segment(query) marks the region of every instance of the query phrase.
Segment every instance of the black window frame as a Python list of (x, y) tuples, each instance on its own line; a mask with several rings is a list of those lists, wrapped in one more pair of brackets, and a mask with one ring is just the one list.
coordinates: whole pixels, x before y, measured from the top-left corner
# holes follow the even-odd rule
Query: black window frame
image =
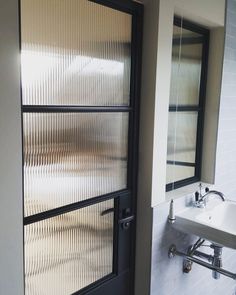
[[(199, 104), (195, 106), (191, 105), (178, 105), (178, 107), (175, 105), (169, 105), (169, 112), (187, 112), (185, 111), (194, 112), (198, 112), (197, 128), (196, 147), (196, 151), (195, 162), (193, 163), (174, 161), (167, 161), (167, 164), (180, 165), (182, 166), (195, 167), (195, 172), (194, 176), (185, 179), (170, 183), (166, 184), (166, 192), (171, 191), (193, 183), (200, 181), (201, 175), (202, 148), (203, 142), (204, 116), (205, 111), (206, 91), (207, 83), (208, 63), (209, 47), (210, 31), (207, 29), (195, 23), (185, 19), (175, 16), (173, 24), (175, 26), (181, 27), (188, 30), (198, 34), (203, 35), (199, 39), (202, 45), (202, 63), (200, 84), (199, 95)], [(195, 37), (194, 39), (188, 38), (189, 40), (183, 42), (190, 42), (187, 44), (196, 44)], [(173, 40), (173, 47), (176, 41)]]

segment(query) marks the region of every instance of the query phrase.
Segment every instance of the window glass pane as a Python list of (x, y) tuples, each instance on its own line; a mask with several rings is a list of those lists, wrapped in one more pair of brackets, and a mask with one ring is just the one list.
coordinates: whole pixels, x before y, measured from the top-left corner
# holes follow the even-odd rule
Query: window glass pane
[(103, 106), (114, 105), (129, 105), (130, 93), (131, 42), (132, 16), (128, 14), (85, 0), (63, 0), (57, 1), (39, 0), (21, 0), (21, 30), (22, 50), (21, 54), (22, 70), (23, 104), (28, 105), (99, 105)]
[(70, 113), (36, 114), (24, 113), (24, 181), (25, 215), (27, 216), (108, 193), (127, 188), (127, 161), (128, 139), (128, 113)]
[(201, 74), (202, 60), (202, 43), (195, 44), (191, 44), (197, 40), (201, 40), (198, 34), (186, 30), (183, 32), (183, 36), (181, 36), (181, 28), (177, 27), (174, 33), (174, 37), (172, 55), (172, 73), (171, 78), (170, 101), (171, 105), (199, 105), (199, 95)]
[(202, 35), (197, 33), (184, 28), (183, 27), (174, 25), (173, 28), (173, 38), (175, 39), (179, 38), (179, 39), (181, 38), (182, 40), (182, 36), (185, 37), (192, 37), (196, 38), (197, 37), (201, 37)]
[(168, 136), (167, 160), (174, 161), (179, 161), (191, 163), (195, 163), (196, 149), (197, 132), (197, 128), (198, 112), (169, 112)]
[(65, 214), (38, 222), (25, 226), (25, 283), (26, 295), (37, 295), (41, 294), (60, 295), (69, 295), (110, 274), (113, 272), (113, 213), (102, 215), (103, 211), (114, 207), (114, 201), (108, 201)]
[[(197, 141), (198, 130), (198, 116), (202, 111), (200, 101), (201, 75), (202, 71), (202, 61), (203, 47), (205, 46), (206, 34), (197, 33), (193, 32), (185, 20), (176, 18), (175, 23), (179, 25), (173, 25), (172, 67), (169, 105), (172, 107), (169, 113), (168, 126), (167, 161), (167, 169), (166, 182), (167, 184), (176, 182), (196, 176), (196, 167), (201, 163), (196, 163)], [(188, 26), (190, 30), (186, 29)]]
[(166, 181), (167, 184), (172, 183), (189, 178), (194, 176), (195, 174), (195, 168), (193, 167), (189, 167), (177, 165), (171, 165), (167, 164), (167, 168)]

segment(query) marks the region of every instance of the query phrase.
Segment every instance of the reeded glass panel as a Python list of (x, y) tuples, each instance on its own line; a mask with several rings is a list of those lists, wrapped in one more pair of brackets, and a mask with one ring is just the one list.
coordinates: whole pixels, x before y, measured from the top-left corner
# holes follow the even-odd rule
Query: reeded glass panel
[(112, 273), (113, 269), (113, 213), (102, 215), (103, 211), (114, 207), (114, 200), (101, 203), (72, 212), (38, 222), (25, 226), (25, 283), (26, 295), (69, 295)]
[(195, 175), (195, 167), (189, 167), (178, 165), (171, 165), (167, 164), (167, 168), (166, 181), (167, 185), (169, 183), (173, 183), (178, 181), (192, 177)]
[(182, 39), (184, 37), (194, 37), (194, 38), (198, 37), (202, 37), (202, 35), (195, 32), (189, 30), (182, 27), (182, 25), (180, 26), (174, 25), (173, 28), (173, 38), (175, 39), (179, 39), (177, 38)]
[(179, 161), (191, 163), (195, 163), (196, 148), (197, 130), (197, 126), (198, 112), (169, 112), (168, 136), (167, 160), (174, 161)]
[(129, 105), (130, 93), (131, 42), (132, 16), (128, 14), (85, 0), (21, 0), (22, 66), (23, 105), (99, 105), (103, 106), (116, 105)]
[[(201, 59), (202, 45), (196, 44), (192, 45), (183, 45), (182, 48), (181, 59), (181, 63), (179, 66), (179, 59), (178, 54), (173, 55), (172, 62), (172, 79), (171, 83), (170, 104), (174, 105), (178, 99), (178, 105), (198, 105), (199, 101), (200, 80), (201, 76)], [(178, 95), (178, 98), (175, 97)]]
[(128, 119), (129, 115), (126, 113), (56, 113), (50, 114), (24, 113), (24, 183), (25, 216), (27, 216), (72, 203), (80, 201), (101, 195), (123, 189), (127, 188), (127, 160), (128, 138)]
[(172, 73), (171, 77), (170, 100), (170, 105), (199, 105), (199, 97), (200, 85), (202, 62), (202, 43), (194, 44), (190, 44), (198, 41), (200, 35), (186, 30), (182, 31), (180, 27), (176, 27), (174, 31), (174, 36), (172, 54)]

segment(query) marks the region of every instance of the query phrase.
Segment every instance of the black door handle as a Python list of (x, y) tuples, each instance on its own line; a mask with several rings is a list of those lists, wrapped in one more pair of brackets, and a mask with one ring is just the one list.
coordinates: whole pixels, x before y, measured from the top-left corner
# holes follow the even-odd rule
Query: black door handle
[(113, 213), (114, 212), (114, 208), (110, 208), (108, 209), (107, 209), (103, 211), (102, 211), (100, 215), (103, 216), (108, 215), (106, 214)]
[(134, 216), (132, 215), (133, 216), (128, 216), (124, 218), (119, 220), (118, 223), (119, 224), (121, 225), (124, 230), (126, 230), (130, 228), (131, 222), (132, 221), (134, 220)]
[[(129, 215), (131, 216), (126, 216), (123, 218), (119, 220), (118, 219), (118, 224), (122, 226), (122, 229), (126, 230), (130, 228), (131, 223), (134, 219), (134, 215)], [(106, 214), (114, 213), (114, 208), (111, 208), (107, 209), (103, 211), (102, 211), (100, 215), (103, 216), (108, 215)], [(129, 211), (130, 213), (130, 211), (129, 207), (128, 209), (125, 209), (125, 216)]]

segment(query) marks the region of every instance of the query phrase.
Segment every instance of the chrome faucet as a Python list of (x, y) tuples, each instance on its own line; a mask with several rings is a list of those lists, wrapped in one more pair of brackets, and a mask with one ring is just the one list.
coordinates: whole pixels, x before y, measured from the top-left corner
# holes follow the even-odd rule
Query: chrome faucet
[(195, 206), (199, 208), (204, 208), (206, 207), (206, 203), (207, 199), (210, 195), (214, 196), (218, 196), (222, 201), (226, 201), (226, 199), (223, 193), (215, 190), (210, 190), (207, 188), (205, 189), (206, 193), (203, 195), (202, 195), (200, 190), (200, 193), (198, 192), (195, 193)]

